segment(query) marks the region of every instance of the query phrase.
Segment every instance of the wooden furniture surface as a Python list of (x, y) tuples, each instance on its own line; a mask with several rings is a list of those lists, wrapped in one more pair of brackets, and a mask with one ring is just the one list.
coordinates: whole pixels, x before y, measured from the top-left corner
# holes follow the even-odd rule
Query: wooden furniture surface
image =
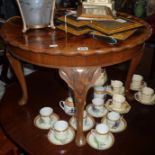
[[(19, 102), (20, 105), (25, 105), (28, 99), (28, 95), (27, 88), (21, 65), (21, 61), (45, 67), (52, 68), (59, 68), (59, 73), (61, 77), (68, 85), (73, 90), (75, 98), (75, 105), (77, 109), (76, 117), (78, 121), (77, 125), (78, 131), (77, 129), (76, 143), (78, 146), (82, 146), (86, 144), (86, 141), (82, 130), (83, 126), (82, 117), (83, 115), (84, 105), (88, 89), (93, 86), (96, 80), (101, 74), (101, 67), (104, 67), (120, 63), (128, 60), (132, 60), (131, 61), (125, 86), (126, 88), (126, 94), (128, 97), (129, 91), (129, 85), (133, 74), (137, 66), (140, 61), (143, 54), (143, 49), (145, 40), (149, 38), (151, 34), (151, 28), (148, 24), (141, 20), (137, 19), (144, 24), (144, 27), (139, 30), (136, 34), (126, 40), (119, 43), (115, 45), (110, 45), (106, 43), (102, 40), (97, 40), (92, 38), (85, 35), (77, 37), (59, 30), (52, 30), (48, 28), (35, 30), (31, 30), (26, 33), (22, 33), (22, 23), (20, 17), (14, 17), (4, 24), (0, 32), (1, 35), (7, 44), (7, 56), (10, 63), (18, 79), (22, 89), (22, 97)], [(133, 17), (129, 16), (131, 18), (135, 18)]]
[[(9, 136), (20, 146), (31, 155), (71, 155), (83, 155), (87, 154), (92, 155), (142, 155), (151, 155), (155, 154), (154, 143), (155, 145), (155, 120), (154, 122), (155, 114), (155, 106), (146, 106), (141, 104), (136, 101), (128, 102), (131, 106), (130, 112), (124, 115), (127, 122), (127, 128), (123, 132), (114, 134), (115, 141), (113, 146), (109, 150), (99, 151), (92, 148), (87, 144), (82, 147), (77, 147), (75, 143), (75, 138), (71, 143), (61, 146), (54, 145), (48, 141), (47, 136), (49, 130), (42, 130), (35, 127), (34, 123), (34, 119), (38, 114), (41, 107), (45, 106), (49, 106), (53, 108), (55, 113), (59, 115), (61, 119), (69, 120), (71, 117), (65, 114), (63, 110), (59, 106), (58, 102), (65, 99), (67, 96), (67, 86), (59, 77), (57, 71), (50, 70), (48, 71), (43, 70), (34, 73), (27, 77), (27, 82), (29, 89), (30, 98), (25, 106), (19, 106), (17, 102), (21, 95), (21, 91), (19, 85), (15, 83), (9, 86), (3, 99), (0, 105), (0, 120), (3, 127)], [(115, 72), (110, 70), (113, 76), (109, 76), (109, 80), (117, 77), (124, 78), (123, 74), (117, 75), (118, 71)], [(91, 90), (88, 94), (87, 104), (91, 104), (90, 103), (92, 96)], [(100, 119), (96, 119), (97, 122), (100, 122)], [(89, 132), (85, 132), (85, 136), (86, 134)], [(110, 74), (108, 71), (108, 75)]]

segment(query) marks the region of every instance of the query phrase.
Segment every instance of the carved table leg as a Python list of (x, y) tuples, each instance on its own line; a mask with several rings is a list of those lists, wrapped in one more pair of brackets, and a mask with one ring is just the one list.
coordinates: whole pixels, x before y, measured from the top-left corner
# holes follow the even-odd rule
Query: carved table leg
[(136, 56), (131, 59), (131, 61), (129, 69), (127, 76), (126, 82), (125, 85), (125, 93), (127, 97), (129, 100), (133, 100), (133, 95), (130, 94), (130, 85), (132, 78), (133, 75), (138, 65), (139, 64), (144, 52), (143, 53), (143, 48)]
[(75, 100), (75, 104), (77, 111), (76, 110), (77, 126), (77, 133), (75, 143), (76, 141), (77, 146), (81, 146), (85, 145), (86, 141), (83, 132), (83, 114), (85, 103), (87, 92), (89, 88), (93, 86), (97, 78), (100, 76), (101, 72), (101, 68), (99, 67), (76, 67), (72, 68), (63, 68), (59, 70), (60, 77), (67, 83), (69, 87), (73, 89)]
[(25, 105), (28, 99), (28, 96), (26, 83), (22, 68), (20, 61), (12, 56), (8, 51), (6, 54), (9, 61), (11, 65), (11, 66), (15, 73), (17, 77), (21, 87), (22, 91), (22, 97), (19, 102), (19, 105)]

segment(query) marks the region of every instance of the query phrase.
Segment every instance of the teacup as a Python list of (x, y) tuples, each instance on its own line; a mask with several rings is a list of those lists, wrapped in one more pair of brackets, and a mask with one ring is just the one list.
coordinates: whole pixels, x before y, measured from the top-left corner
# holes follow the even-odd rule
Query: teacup
[(105, 84), (107, 80), (107, 74), (105, 69), (102, 69), (100, 76), (98, 78), (95, 82), (95, 86), (101, 86)]
[(98, 143), (100, 147), (101, 146), (106, 145), (104, 144), (107, 139), (108, 139), (109, 133), (109, 128), (106, 124), (102, 123), (96, 125), (95, 129), (92, 129), (91, 132)]
[(116, 108), (120, 109), (121, 108), (125, 101), (126, 100), (124, 96), (119, 94), (114, 94), (112, 98), (112, 104), (114, 108)]
[(45, 107), (41, 108), (39, 112), (40, 116), (41, 119), (43, 123), (47, 124), (51, 123), (51, 119), (50, 116), (52, 115), (53, 111), (54, 110), (50, 107)]
[(111, 82), (112, 92), (115, 94), (121, 94), (123, 89), (123, 82), (118, 80), (112, 80)]
[(120, 123), (121, 115), (117, 112), (112, 111), (108, 113), (106, 117), (106, 122), (110, 129), (111, 128), (117, 128), (118, 127)]
[(94, 89), (94, 98), (100, 98), (104, 99), (106, 96), (106, 92), (105, 94), (106, 88), (107, 87), (99, 86), (95, 86)]
[(142, 88), (142, 89), (139, 93), (140, 100), (144, 102), (151, 102), (154, 95), (154, 90), (152, 88), (148, 87), (146, 87)]
[(95, 112), (103, 112), (104, 108), (104, 99), (100, 98), (94, 98), (92, 101), (92, 105), (94, 113)]
[(60, 101), (59, 104), (60, 106), (65, 112), (66, 113), (70, 115), (74, 115), (76, 110), (75, 105), (74, 107), (73, 99), (70, 97), (69, 97), (64, 101)]
[(61, 143), (65, 143), (64, 142), (66, 139), (68, 135), (68, 131), (69, 127), (68, 122), (63, 120), (58, 120), (60, 121), (55, 122), (53, 126), (53, 128), (51, 128), (51, 132), (54, 134), (55, 138), (61, 142)]
[(139, 90), (141, 87), (143, 80), (143, 76), (142, 76), (138, 74), (134, 74), (132, 78), (132, 81), (130, 85), (130, 88), (135, 90)]

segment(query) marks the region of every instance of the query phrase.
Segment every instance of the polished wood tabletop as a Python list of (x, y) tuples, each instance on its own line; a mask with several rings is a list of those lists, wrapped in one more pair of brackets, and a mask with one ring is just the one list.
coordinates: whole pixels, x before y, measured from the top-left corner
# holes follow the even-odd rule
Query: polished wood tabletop
[[(77, 146), (82, 146), (86, 144), (86, 140), (82, 130), (83, 125), (82, 120), (83, 113), (85, 100), (87, 95), (87, 92), (101, 74), (101, 67), (105, 67), (120, 63), (129, 60), (131, 61), (125, 85), (125, 91), (128, 98), (129, 96), (129, 85), (133, 74), (136, 68), (140, 61), (143, 54), (144, 42), (150, 37), (151, 33), (151, 27), (147, 23), (140, 19), (130, 16), (131, 19), (136, 20), (143, 23), (143, 27), (139, 29), (137, 33), (125, 40), (113, 45), (108, 44), (101, 40), (94, 39), (88, 35), (76, 36), (57, 29), (53, 30), (49, 28), (35, 30), (31, 30), (25, 33), (22, 33), (22, 20), (18, 17), (14, 17), (9, 20), (5, 23), (1, 29), (0, 33), (7, 45), (7, 56), (12, 67), (19, 81), (20, 85), (22, 89), (22, 96), (18, 103), (21, 105), (25, 105), (28, 101), (28, 94), (26, 82), (23, 74), (21, 61), (45, 67), (52, 68), (59, 68), (59, 72), (60, 76), (68, 85), (72, 89), (74, 93), (75, 99), (75, 105), (77, 109), (76, 117), (78, 121), (77, 125), (78, 127), (76, 139)], [(122, 14), (123, 17), (128, 15)]]
[[(131, 109), (128, 114), (123, 115), (127, 122), (127, 128), (123, 131), (119, 133), (114, 134), (115, 141), (113, 146), (107, 150), (100, 151), (94, 149), (87, 144), (82, 147), (77, 147), (74, 139), (71, 143), (61, 146), (55, 145), (48, 141), (47, 135), (50, 130), (42, 130), (34, 126), (34, 119), (39, 113), (39, 109), (44, 106), (49, 106), (53, 108), (54, 112), (58, 114), (61, 119), (69, 120), (71, 117), (65, 114), (63, 110), (59, 106), (59, 101), (65, 99), (68, 95), (68, 88), (65, 82), (60, 79), (59, 75), (57, 70), (39, 70), (26, 78), (29, 89), (30, 98), (25, 106), (19, 106), (17, 102), (21, 95), (21, 91), (18, 83), (11, 84), (7, 89), (6, 93), (0, 105), (0, 121), (3, 128), (7, 134), (12, 140), (26, 151), (27, 151), (29, 155), (46, 155), (50, 154), (55, 155), (82, 155), (86, 154), (93, 155), (113, 155), (117, 154), (122, 155), (151, 155), (155, 154), (155, 148), (154, 150), (155, 140), (155, 120), (154, 122), (155, 114), (155, 105), (149, 106), (143, 105), (134, 100), (128, 103), (131, 105)], [(115, 78), (120, 79), (124, 78), (123, 74), (118, 77), (117, 72), (122, 73), (118, 70), (115, 71), (110, 69), (110, 74), (108, 71), (108, 77), (109, 81)], [(90, 104), (92, 97), (92, 91), (90, 90), (88, 94), (87, 105)], [(96, 119), (95, 118), (96, 122), (100, 122), (101, 119)], [(111, 72), (113, 76), (109, 77)], [(86, 134), (89, 132), (85, 132), (85, 136)], [(114, 73), (116, 73), (114, 77)]]

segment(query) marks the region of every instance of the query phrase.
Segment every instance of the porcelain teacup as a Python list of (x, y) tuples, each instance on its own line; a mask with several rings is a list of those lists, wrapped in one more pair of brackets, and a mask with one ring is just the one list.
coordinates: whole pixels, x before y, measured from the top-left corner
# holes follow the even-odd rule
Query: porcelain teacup
[(93, 135), (95, 139), (98, 144), (99, 147), (101, 147), (105, 145), (105, 141), (108, 139), (109, 133), (109, 128), (106, 124), (102, 123), (98, 124), (97, 124), (94, 130), (93, 128), (91, 131), (92, 136)]
[(51, 131), (54, 135), (56, 139), (62, 143), (64, 143), (68, 135), (68, 131), (69, 127), (68, 122), (63, 120), (58, 120), (60, 121), (55, 122), (52, 128), (50, 129)]
[(39, 112), (41, 120), (43, 123), (47, 124), (51, 123), (51, 119), (50, 116), (52, 115), (53, 111), (54, 110), (50, 107), (42, 107)]
[(105, 84), (107, 80), (107, 74), (105, 69), (102, 69), (100, 76), (98, 78), (95, 82), (95, 86), (101, 86)]
[(118, 127), (120, 123), (121, 115), (117, 112), (112, 111), (108, 113), (106, 117), (106, 122), (110, 129), (111, 128), (117, 128)]
[(123, 85), (123, 82), (118, 80), (111, 80), (111, 86), (113, 94), (122, 94), (123, 92), (123, 87), (124, 89)]
[(104, 99), (100, 98), (93, 98), (92, 103), (92, 105), (93, 111), (98, 113), (99, 112), (103, 112), (104, 110)]
[(124, 103), (126, 99), (125, 98), (123, 95), (118, 94), (114, 94), (112, 98), (112, 104), (114, 108), (120, 109)]
[(105, 90), (106, 92), (106, 87), (102, 86), (95, 86), (94, 89), (94, 98), (100, 98), (105, 99), (106, 95)]
[(66, 113), (70, 115), (74, 115), (76, 110), (75, 105), (74, 107), (73, 99), (70, 97), (69, 97), (64, 101), (60, 101), (59, 104), (60, 106), (65, 112)]
[(140, 100), (144, 102), (151, 102), (153, 97), (154, 97), (154, 90), (152, 88), (148, 87), (143, 87), (140, 92), (138, 92)]
[(139, 90), (141, 88), (143, 80), (143, 76), (138, 74), (134, 74), (132, 78), (132, 81), (130, 85), (130, 88), (134, 90)]

